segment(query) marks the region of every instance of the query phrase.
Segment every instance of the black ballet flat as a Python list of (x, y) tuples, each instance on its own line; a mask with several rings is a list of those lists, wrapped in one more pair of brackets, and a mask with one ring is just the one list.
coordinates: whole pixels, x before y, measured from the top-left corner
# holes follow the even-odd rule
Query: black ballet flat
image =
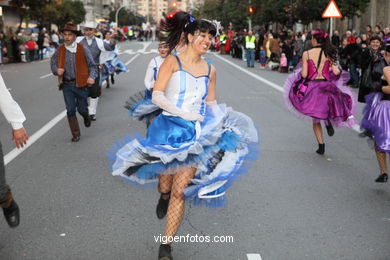
[(323, 155), (325, 152), (325, 144), (319, 144), (318, 143), (319, 147), (316, 151), (316, 153), (321, 154), (319, 155)]
[(12, 228), (14, 228), (18, 226), (20, 222), (20, 211), (18, 206), (14, 199), (12, 201), (9, 207), (3, 209), (4, 216), (8, 225)]
[(367, 137), (372, 138), (372, 134), (369, 130), (365, 130), (357, 135), (362, 138), (363, 138)]
[(172, 250), (170, 245), (168, 244), (161, 244), (159, 248), (159, 252), (158, 259), (161, 260), (173, 260), (171, 252)]
[(328, 136), (333, 136), (334, 134), (334, 129), (330, 121), (328, 120), (326, 127), (327, 132)]
[[(161, 193), (161, 195), (156, 208), (156, 214), (158, 218), (159, 219), (160, 219), (164, 218), (167, 213), (168, 205), (169, 205), (170, 197), (170, 192), (166, 193)], [(169, 196), (167, 199), (164, 199), (163, 196)]]
[(375, 182), (380, 183), (387, 183), (388, 179), (388, 175), (385, 173), (383, 174), (381, 174), (375, 181)]

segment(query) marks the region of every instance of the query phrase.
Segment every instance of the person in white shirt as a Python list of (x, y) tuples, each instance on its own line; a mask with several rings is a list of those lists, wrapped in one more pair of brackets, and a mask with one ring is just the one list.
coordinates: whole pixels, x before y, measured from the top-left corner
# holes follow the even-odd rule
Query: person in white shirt
[(159, 56), (154, 57), (149, 63), (147, 69), (144, 81), (145, 86), (148, 90), (152, 90), (155, 82), (157, 78), (158, 71), (161, 65), (169, 54), (169, 48), (168, 43), (164, 40), (166, 39), (162, 39), (159, 44), (158, 48)]
[(104, 64), (105, 60), (102, 61), (101, 54), (107, 51), (114, 51), (116, 46), (115, 38), (117, 33), (110, 34), (109, 39), (109, 43), (102, 40), (102, 39), (95, 37), (95, 35), (97, 24), (94, 22), (88, 22), (84, 24), (83, 29), (84, 36), (77, 37), (76, 42), (82, 44), (90, 50), (96, 66), (99, 70), (98, 76), (95, 80), (94, 84), (88, 88), (90, 100), (89, 101), (89, 111), (90, 117), (92, 121), (96, 121), (96, 115), (99, 98), (101, 95), (101, 77), (100, 73), (101, 69), (101, 64)]
[(57, 49), (58, 45), (59, 47), (59, 37), (57, 33), (53, 31), (52, 30), (51, 41)]
[[(11, 125), (13, 129), (12, 134), (12, 139), (15, 143), (17, 148), (22, 148), (27, 143), (28, 137), (27, 133), (23, 126), (23, 123), (26, 119), (19, 105), (15, 102), (6, 86), (0, 73), (0, 110), (4, 115), (6, 119)], [(20, 221), (19, 208), (12, 195), (10, 187), (6, 184), (5, 173), (5, 167), (4, 163), (2, 147), (0, 141), (0, 206), (3, 210), (5, 218), (7, 222), (10, 227), (14, 227), (18, 226)]]
[(168, 55), (170, 54), (169, 46), (165, 38), (161, 38), (158, 49), (159, 55), (155, 57), (149, 62), (144, 80), (144, 84), (146, 88), (145, 92), (138, 93), (135, 95), (130, 97), (126, 103), (125, 108), (129, 109), (129, 113), (131, 117), (137, 119), (141, 121), (145, 119), (147, 127), (148, 127), (152, 120), (163, 111), (151, 101), (153, 87), (157, 77), (159, 69)]

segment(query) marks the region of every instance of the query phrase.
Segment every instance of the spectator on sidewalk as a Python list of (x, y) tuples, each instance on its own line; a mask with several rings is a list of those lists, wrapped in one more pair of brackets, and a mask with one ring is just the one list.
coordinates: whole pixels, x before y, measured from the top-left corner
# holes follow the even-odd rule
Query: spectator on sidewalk
[(263, 46), (259, 47), (261, 48), (260, 51), (260, 63), (261, 67), (259, 68), (265, 68), (267, 64), (266, 63), (267, 59), (266, 52)]
[(37, 42), (39, 54), (38, 52), (38, 59), (41, 60), (43, 59), (44, 45), (45, 34), (45, 30), (43, 29), (39, 32)]
[(255, 51), (256, 45), (255, 40), (256, 42), (256, 37), (254, 36), (252, 31), (249, 31), (247, 36), (245, 38), (245, 46), (247, 63), (247, 67), (254, 67), (255, 55)]
[(283, 53), (281, 54), (280, 63), (280, 68), (279, 72), (283, 73), (287, 73), (288, 71), (288, 60), (285, 53)]
[(376, 25), (374, 28), (374, 33), (375, 35), (379, 35), (381, 31), (381, 26), (380, 25)]
[(270, 48), (271, 55), (273, 55), (277, 61), (280, 57), (280, 44), (279, 37), (276, 33), (273, 38), (270, 41), (269, 50)]
[(381, 42), (382, 44), (381, 38), (377, 35), (373, 35), (370, 40), (370, 44), (368, 48), (363, 49), (361, 66), (362, 70), (362, 79), (360, 82), (358, 100), (360, 102), (365, 103), (365, 96), (373, 92), (375, 86), (379, 86), (381, 82), (381, 79), (383, 75), (384, 59), (381, 53)]
[(57, 49), (58, 45), (59, 47), (59, 37), (57, 33), (53, 30), (51, 36), (51, 41)]
[(333, 45), (337, 47), (341, 46), (340, 45), (340, 36), (338, 31), (336, 30), (335, 30), (333, 35), (331, 39)]
[(29, 41), (27, 41), (25, 45), (26, 45), (27, 56), (27, 60), (30, 62), (34, 61), (35, 60), (35, 56), (37, 49), (38, 51), (38, 46), (36, 42), (31, 38)]

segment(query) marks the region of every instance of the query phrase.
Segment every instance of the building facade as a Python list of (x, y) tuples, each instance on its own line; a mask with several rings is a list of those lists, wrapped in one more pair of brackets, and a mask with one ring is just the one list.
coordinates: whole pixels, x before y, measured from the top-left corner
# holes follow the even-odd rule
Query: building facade
[(196, 8), (205, 1), (203, 0), (137, 0), (137, 11), (140, 15), (144, 16), (148, 16), (152, 17), (154, 21), (158, 22), (162, 17), (170, 12), (170, 11), (179, 10), (190, 12)]

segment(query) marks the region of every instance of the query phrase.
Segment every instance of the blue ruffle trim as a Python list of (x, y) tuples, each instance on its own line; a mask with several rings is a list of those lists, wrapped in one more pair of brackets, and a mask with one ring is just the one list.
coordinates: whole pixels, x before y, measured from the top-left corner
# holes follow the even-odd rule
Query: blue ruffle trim
[[(210, 161), (220, 150), (229, 151), (234, 151), (238, 145), (242, 145), (241, 138), (237, 135), (230, 131), (226, 131), (221, 137), (215, 145), (204, 147), (203, 153), (199, 155), (190, 154), (185, 161), (181, 161), (175, 160), (168, 164), (158, 163), (146, 164), (140, 167), (135, 173), (138, 178), (147, 181), (142, 183), (123, 177), (120, 178), (127, 183), (138, 186), (149, 187), (147, 188), (156, 187), (158, 183), (158, 176), (162, 173), (166, 172), (168, 169), (184, 167), (195, 167), (200, 164), (205, 165), (207, 170), (198, 172), (194, 178), (195, 180), (200, 180), (213, 171)], [(248, 172), (251, 166), (251, 160), (258, 160), (259, 152), (259, 143), (246, 144), (248, 150), (246, 155), (240, 157), (236, 160), (234, 170), (226, 174), (211, 179), (207, 182), (199, 184), (190, 184), (185, 190), (185, 199), (189, 201), (196, 206), (206, 206), (210, 208), (215, 208), (225, 206), (227, 202), (226, 194), (215, 198), (199, 198), (197, 195), (200, 189), (213, 183), (220, 181), (227, 181), (223, 186), (216, 190), (210, 195), (218, 194), (226, 191), (232, 185), (234, 180), (239, 180), (240, 176)], [(107, 157), (110, 159), (109, 168), (113, 171), (113, 163), (118, 159), (116, 155), (118, 150), (135, 138), (139, 140), (143, 139), (138, 133), (131, 137), (129, 136), (117, 142), (108, 153)]]

